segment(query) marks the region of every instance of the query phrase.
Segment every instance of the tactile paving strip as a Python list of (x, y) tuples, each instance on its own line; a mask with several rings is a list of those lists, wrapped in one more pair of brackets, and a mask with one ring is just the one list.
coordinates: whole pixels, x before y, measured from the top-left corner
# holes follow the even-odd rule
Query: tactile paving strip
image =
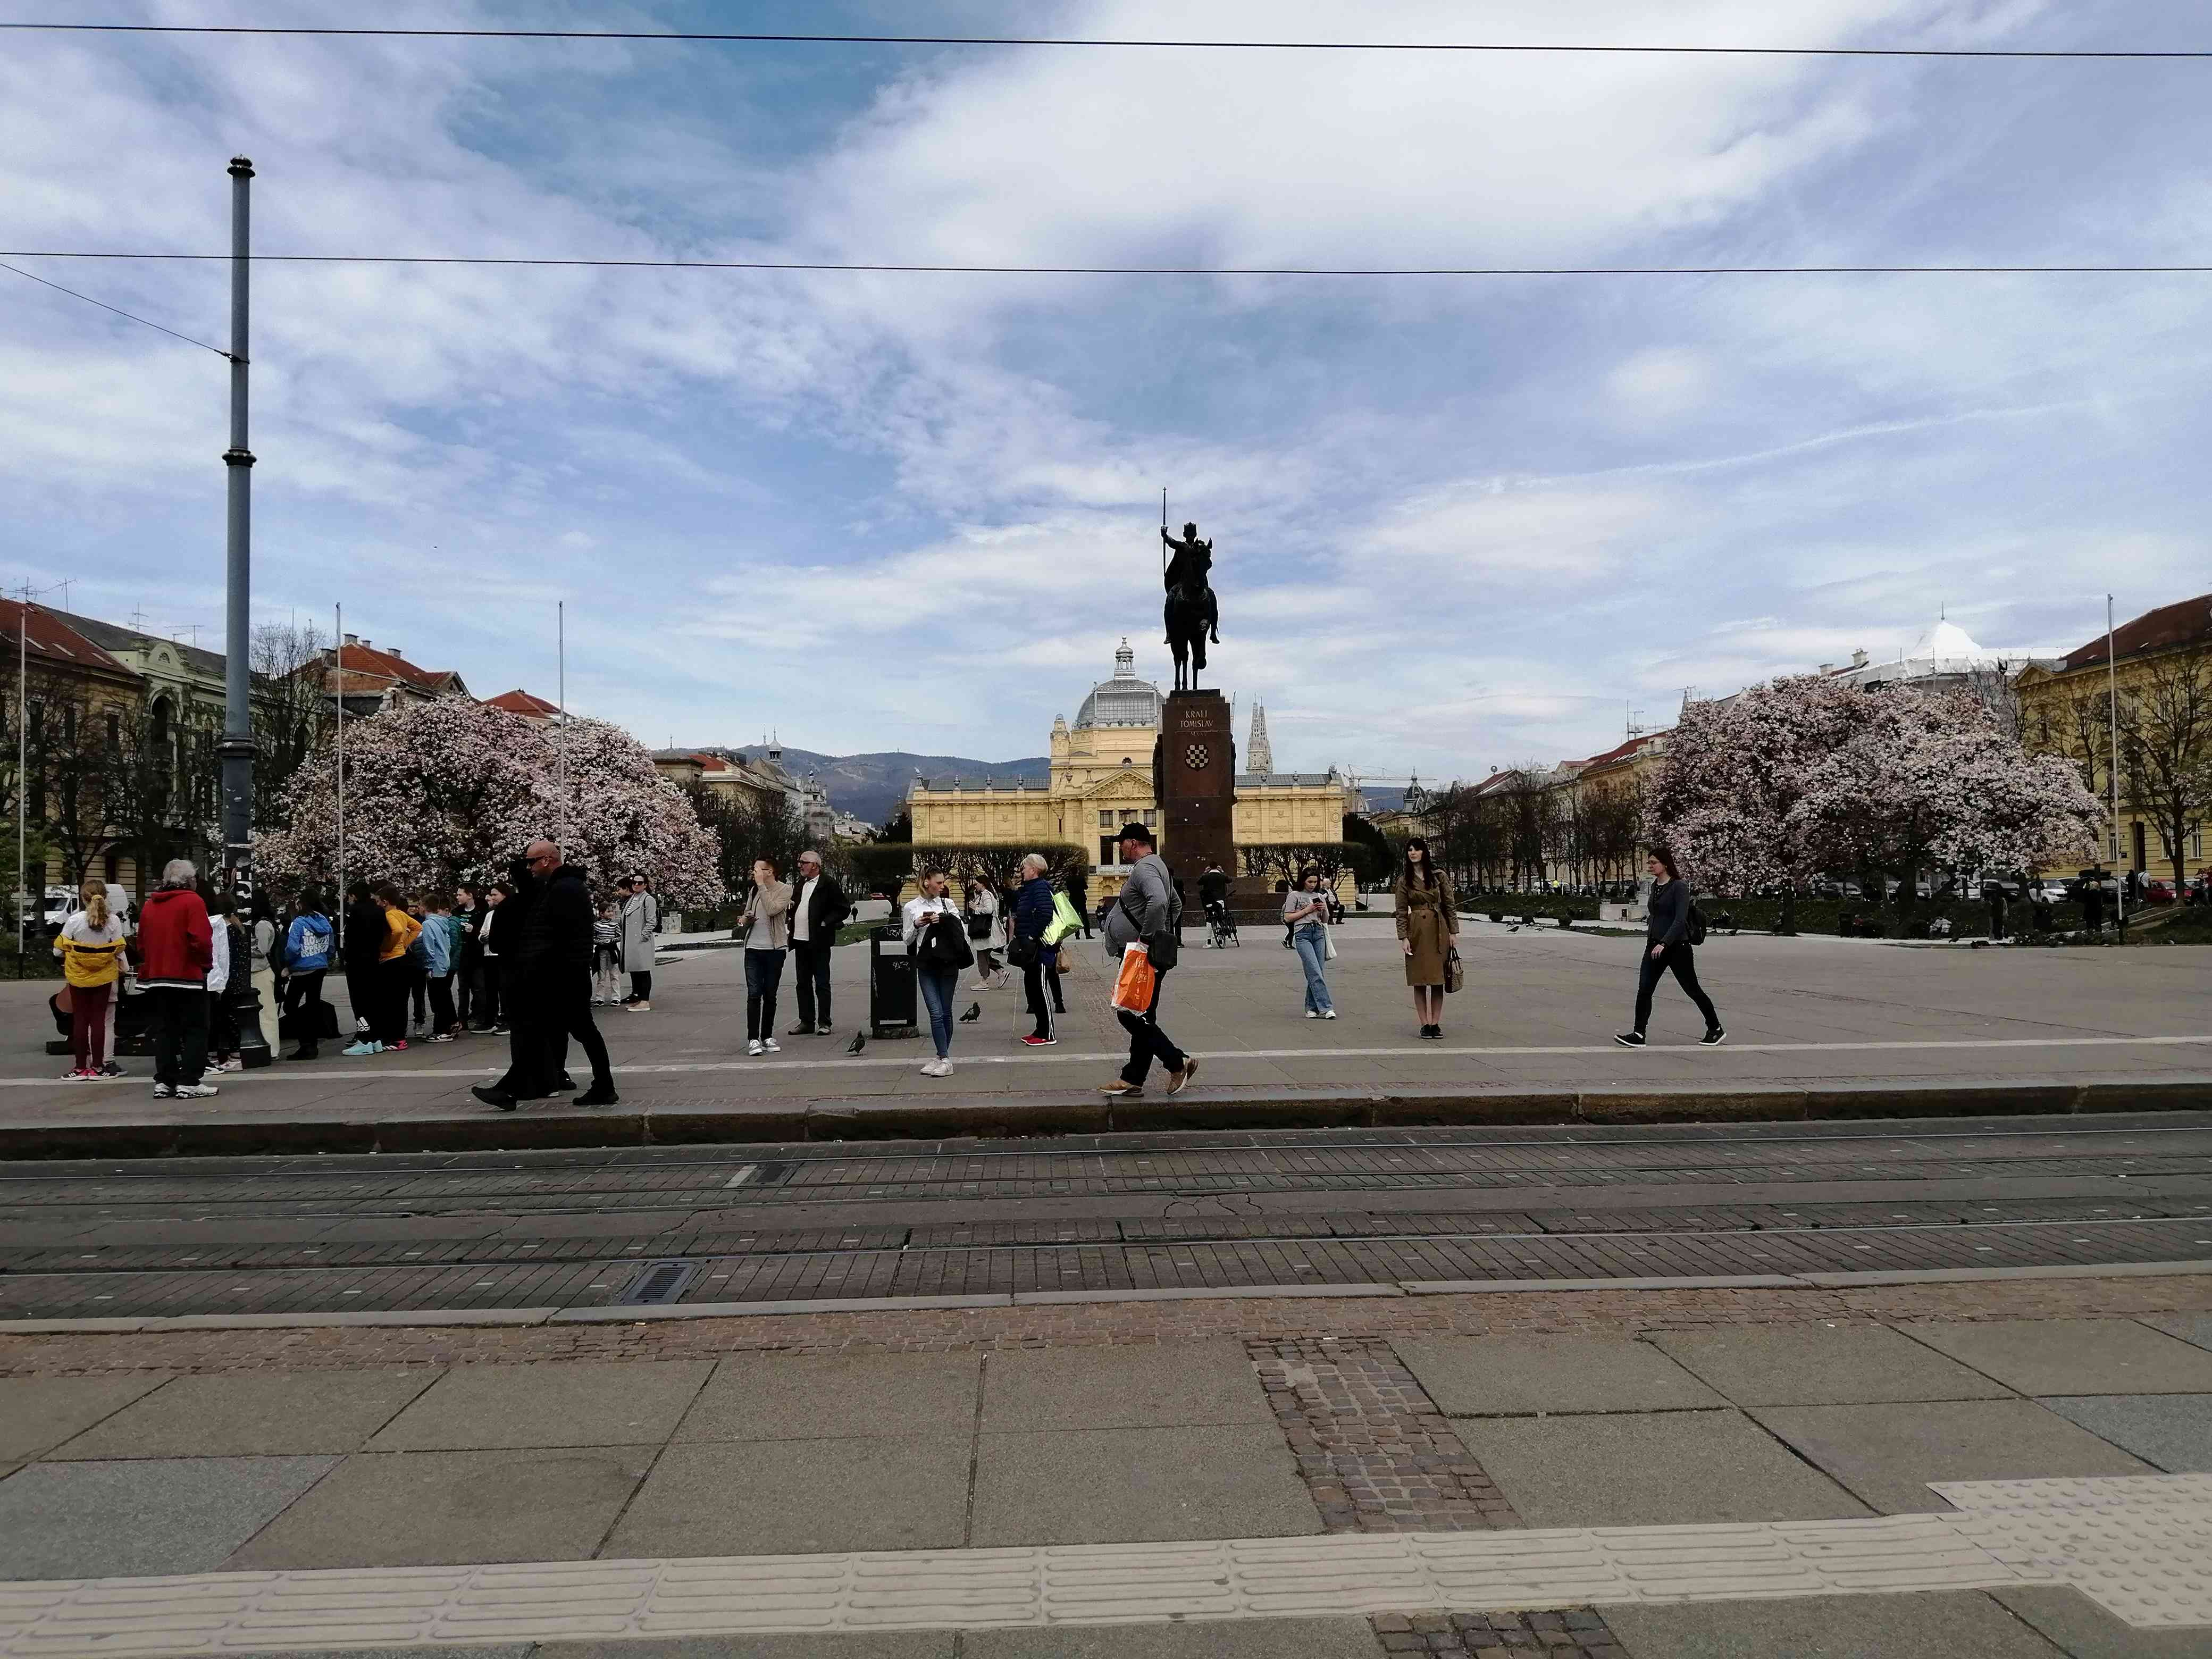
[(2212, 1626), (2212, 1475), (1944, 1484), (1959, 1512), (1807, 1522), (1459, 1533), (1339, 1534), (1312, 1537), (1030, 1548), (271, 1572), (0, 1584), (0, 1654), (12, 1659), (210, 1654), (752, 1634), (1142, 1623), (1463, 1609), (1513, 1609), (2069, 1583), (2137, 1626)]

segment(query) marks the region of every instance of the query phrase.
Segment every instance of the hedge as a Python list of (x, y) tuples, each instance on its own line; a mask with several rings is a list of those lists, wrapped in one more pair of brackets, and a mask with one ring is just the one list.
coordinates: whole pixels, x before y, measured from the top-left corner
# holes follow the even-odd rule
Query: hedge
[[(1864, 936), (1930, 938), (1929, 926), (1939, 915), (1950, 918), (1952, 938), (1987, 938), (1990, 929), (1989, 907), (1980, 900), (1917, 902), (1906, 921), (1907, 932), (1900, 934), (1899, 914), (1893, 906), (1874, 910), (1863, 900), (1801, 897), (1796, 902), (1796, 928), (1800, 934), (1838, 934), (1845, 911), (1871, 929)], [(1582, 923), (1597, 921), (1599, 900), (1587, 896), (1552, 894), (1502, 893), (1462, 896), (1459, 907), (1462, 914), (1516, 920), (1526, 917)], [(1781, 900), (1774, 896), (1738, 897), (1700, 894), (1697, 899), (1711, 926), (1722, 929), (1721, 917), (1731, 917), (1735, 932), (1772, 932), (1780, 922)], [(2034, 907), (2014, 901), (2007, 913), (2008, 933), (2015, 936), (2033, 933)], [(2051, 906), (2053, 931), (2067, 932), (2084, 926), (2080, 905), (2069, 902)]]

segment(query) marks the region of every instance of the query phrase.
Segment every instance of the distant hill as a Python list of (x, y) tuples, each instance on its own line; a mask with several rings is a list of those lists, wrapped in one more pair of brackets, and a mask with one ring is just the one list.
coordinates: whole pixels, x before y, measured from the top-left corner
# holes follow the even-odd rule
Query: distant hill
[[(1043, 756), (1004, 762), (988, 762), (963, 757), (894, 751), (836, 757), (786, 745), (781, 749), (784, 768), (799, 778), (813, 773), (826, 788), (833, 806), (879, 826), (899, 811), (916, 770), (930, 779), (956, 777), (996, 781), (1044, 782), (1049, 776), (1049, 758)], [(769, 745), (754, 744), (734, 750), (750, 758), (765, 755)]]

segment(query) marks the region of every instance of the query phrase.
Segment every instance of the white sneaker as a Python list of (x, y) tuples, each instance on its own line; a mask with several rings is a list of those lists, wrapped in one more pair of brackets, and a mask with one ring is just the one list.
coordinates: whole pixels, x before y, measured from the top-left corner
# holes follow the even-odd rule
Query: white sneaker
[(215, 1097), (220, 1092), (217, 1086), (203, 1083), (196, 1085), (178, 1085), (173, 1093), (176, 1098), (201, 1098)]
[(757, 1057), (763, 1054), (763, 1043), (758, 1039), (749, 1041), (747, 1052), (750, 1056)]
[(1321, 1017), (1328, 1020), (1335, 1020), (1338, 1017), (1336, 1012), (1333, 1009), (1323, 1012)]
[(781, 1045), (772, 1038), (763, 1039), (762, 1047), (768, 1053), (781, 1053)]
[(937, 1060), (933, 1075), (940, 1078), (947, 1077), (952, 1074), (954, 1069), (953, 1063), (948, 1059)]
[(1307, 1019), (1316, 1019), (1322, 1017), (1317, 1011), (1307, 1010), (1304, 1016)]

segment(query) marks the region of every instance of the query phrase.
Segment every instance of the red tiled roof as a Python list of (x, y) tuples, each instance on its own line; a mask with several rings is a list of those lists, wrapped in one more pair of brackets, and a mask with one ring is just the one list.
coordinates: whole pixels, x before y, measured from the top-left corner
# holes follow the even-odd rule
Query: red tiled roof
[[(434, 696), (461, 688), (460, 676), (452, 671), (428, 670), (414, 664), (398, 654), (355, 642), (347, 642), (338, 647), (336, 665), (342, 675), (342, 690), (374, 690), (398, 683)], [(324, 662), (331, 660), (326, 653)]]
[(1639, 749), (1649, 744), (1662, 733), (1648, 732), (1628, 739), (1612, 749), (1573, 764), (1579, 769), (1585, 769), (1630, 758)]
[(128, 665), (58, 619), (54, 613), (34, 605), (27, 607), (21, 601), (0, 599), (0, 637), (9, 647), (26, 647), (29, 655), (54, 665), (94, 668), (127, 675), (131, 672)]
[[(2198, 641), (2212, 641), (2212, 593), (2161, 606), (2125, 623), (2114, 630), (2112, 641), (2118, 659)], [(2058, 668), (2063, 672), (2106, 662), (2106, 637), (2100, 635), (2061, 659)]]
[(519, 688), (487, 700), (488, 705), (526, 716), (539, 718), (552, 718), (560, 714), (558, 706)]

